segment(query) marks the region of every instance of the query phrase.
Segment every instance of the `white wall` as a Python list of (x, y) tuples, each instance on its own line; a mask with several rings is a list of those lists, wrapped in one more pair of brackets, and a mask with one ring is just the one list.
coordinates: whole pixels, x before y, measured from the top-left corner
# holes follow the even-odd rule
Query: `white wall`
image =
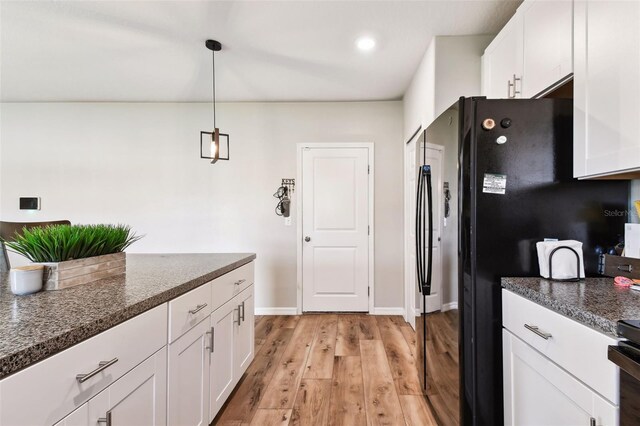
[[(420, 126), (425, 129), (461, 96), (480, 96), (481, 82), (481, 55), (494, 36), (479, 35), (481, 36), (438, 36), (431, 41), (417, 70), (403, 98), (404, 112), (404, 128), (403, 133), (405, 142)], [(443, 287), (442, 304), (456, 303), (458, 299), (457, 290), (457, 145), (455, 137), (447, 137), (450, 132), (455, 130), (455, 125), (450, 126), (447, 122), (435, 132), (438, 136), (426, 142), (445, 145), (445, 156), (443, 160), (443, 180), (450, 182), (451, 200), (451, 214), (446, 227), (442, 227), (442, 267)], [(438, 188), (434, 195), (443, 197), (443, 188)]]
[(434, 116), (435, 88), (435, 42), (436, 38), (434, 38), (429, 45), (415, 73), (409, 86), (403, 97), (404, 123), (404, 140), (407, 141), (412, 134), (421, 126), (424, 128), (431, 122)]
[(474, 35), (472, 36), (437, 36), (431, 41), (417, 70), (403, 98), (404, 108), (404, 139), (407, 140), (419, 126), (426, 128), (434, 119), (448, 108), (461, 96), (479, 96), (481, 89), (481, 57), (486, 47), (495, 36), (489, 35)]
[[(199, 131), (211, 128), (211, 106), (207, 104), (89, 103), (50, 103), (2, 104), (0, 186), (1, 219), (14, 221), (68, 219), (75, 223), (127, 223), (146, 237), (131, 247), (130, 252), (256, 252), (256, 306), (260, 308), (286, 308), (296, 306), (296, 226), (285, 227), (283, 219), (275, 215), (276, 199), (272, 197), (282, 178), (294, 178), (296, 174), (296, 142), (375, 142), (375, 307), (399, 307), (403, 305), (402, 174), (402, 102), (355, 103), (241, 103), (221, 104), (218, 108), (218, 125), (231, 135), (230, 160), (213, 165), (199, 158)], [(18, 196), (38, 196), (42, 198), (42, 211), (27, 213), (18, 210)]]

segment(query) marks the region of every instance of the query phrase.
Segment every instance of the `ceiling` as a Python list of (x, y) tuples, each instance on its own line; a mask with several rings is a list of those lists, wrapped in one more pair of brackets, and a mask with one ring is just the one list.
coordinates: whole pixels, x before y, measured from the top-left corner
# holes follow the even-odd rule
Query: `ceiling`
[[(22, 1), (0, 2), (0, 100), (12, 102), (31, 101), (127, 101), (170, 102), (211, 101), (211, 52), (203, 46), (207, 37), (222, 41), (223, 50), (216, 54), (216, 71), (218, 101), (339, 101), (400, 99), (407, 88), (429, 42), (436, 35), (495, 34), (514, 12), (520, 1), (493, 0), (467, 1), (105, 1)], [(371, 35), (378, 43), (373, 51), (364, 53), (355, 49), (355, 40), (362, 35)]]

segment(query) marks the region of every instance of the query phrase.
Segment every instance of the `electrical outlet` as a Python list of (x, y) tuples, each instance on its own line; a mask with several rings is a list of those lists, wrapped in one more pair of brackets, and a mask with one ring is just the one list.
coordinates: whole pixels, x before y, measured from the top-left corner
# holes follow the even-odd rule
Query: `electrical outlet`
[(292, 224), (292, 218), (290, 217), (286, 217), (285, 220), (285, 226), (291, 226)]

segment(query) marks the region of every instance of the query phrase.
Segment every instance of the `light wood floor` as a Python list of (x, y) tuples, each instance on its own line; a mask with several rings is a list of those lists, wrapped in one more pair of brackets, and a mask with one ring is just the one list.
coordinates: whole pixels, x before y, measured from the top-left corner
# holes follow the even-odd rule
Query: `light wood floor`
[[(429, 342), (427, 346), (427, 365), (428, 375), (427, 392), (432, 410), (437, 420), (442, 424), (448, 426), (459, 426), (459, 379), (458, 340), (458, 310), (450, 310), (444, 313), (439, 312), (427, 315), (427, 338)], [(422, 325), (418, 319), (418, 331), (421, 332)], [(419, 365), (419, 370), (423, 367)]]
[(213, 423), (219, 425), (404, 425), (428, 426), (437, 424), (427, 403), (422, 395), (413, 354), (415, 350), (415, 334), (400, 316), (373, 316), (354, 314), (314, 314), (299, 316), (264, 316), (256, 319), (256, 334), (255, 359), (227, 403)]

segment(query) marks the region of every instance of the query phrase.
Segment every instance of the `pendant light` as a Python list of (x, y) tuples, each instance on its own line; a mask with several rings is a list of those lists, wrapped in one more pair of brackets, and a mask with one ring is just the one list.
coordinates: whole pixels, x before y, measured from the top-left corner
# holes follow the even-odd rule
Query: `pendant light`
[[(213, 40), (207, 40), (205, 46), (212, 51), (212, 95), (213, 117), (213, 132), (200, 131), (200, 158), (211, 160), (211, 164), (215, 164), (219, 160), (229, 160), (229, 135), (220, 132), (216, 125), (216, 97), (215, 90), (216, 86), (215, 79), (215, 52), (220, 51), (222, 47), (220, 42)], [(224, 146), (224, 150), (220, 149)], [(224, 155), (220, 152), (223, 151)]]

